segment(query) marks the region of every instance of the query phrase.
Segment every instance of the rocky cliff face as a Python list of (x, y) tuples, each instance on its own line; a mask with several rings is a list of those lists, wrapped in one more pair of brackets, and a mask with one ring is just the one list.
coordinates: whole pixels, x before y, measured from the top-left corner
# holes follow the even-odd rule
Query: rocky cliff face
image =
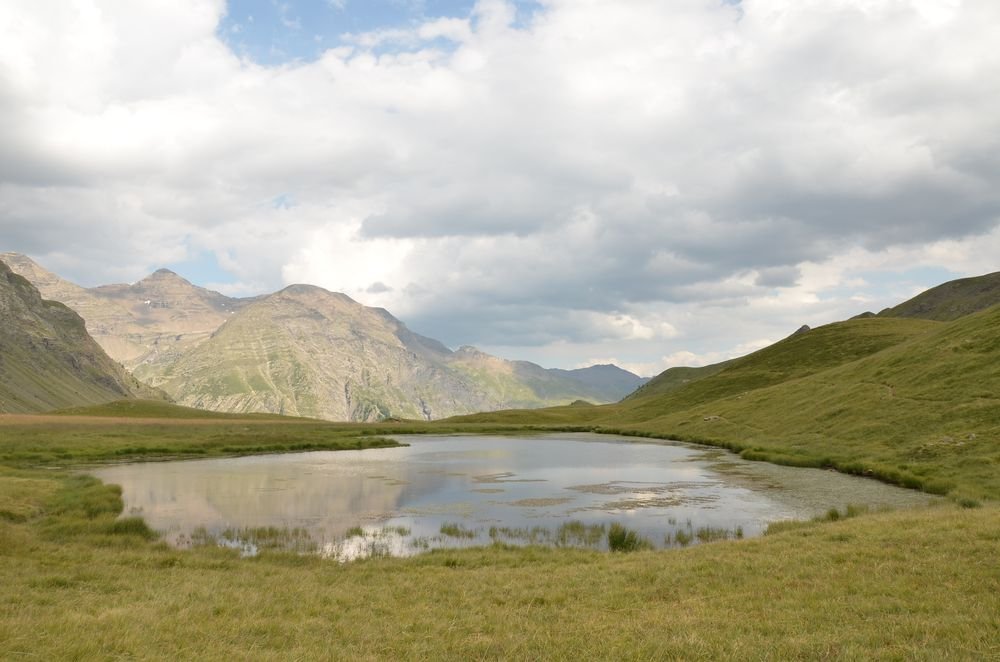
[(162, 372), (185, 353), (208, 339), (231, 315), (253, 300), (230, 298), (216, 292), (195, 286), (171, 271), (163, 269), (132, 285), (120, 284), (84, 288), (64, 280), (41, 267), (25, 256), (6, 252), (0, 258), (7, 262), (11, 269), (31, 281), (45, 298), (60, 301), (75, 310), (86, 320), (87, 330), (109, 355), (147, 383), (157, 385), (162, 381)]
[(128, 397), (160, 397), (158, 393), (138, 382), (106, 354), (87, 333), (83, 319), (64, 304), (43, 299), (37, 289), (26, 279), (12, 272), (4, 262), (0, 261), (0, 397), (0, 412), (9, 413), (37, 412), (58, 408), (101, 403)]

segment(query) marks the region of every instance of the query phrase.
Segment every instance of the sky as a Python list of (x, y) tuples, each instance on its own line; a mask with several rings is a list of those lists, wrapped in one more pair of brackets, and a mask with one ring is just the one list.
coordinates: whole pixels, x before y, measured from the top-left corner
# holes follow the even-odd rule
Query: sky
[(8, 0), (0, 4), (0, 250), (26, 253), (57, 274), (84, 285), (135, 281), (164, 266), (196, 283), (234, 296), (256, 295), (302, 281), (345, 293), (366, 305), (383, 306), (414, 330), (456, 347), (469, 344), (498, 355), (569, 368), (610, 361), (648, 377), (674, 365), (703, 365), (753, 351), (795, 331), (893, 305), (941, 281), (1000, 270), (1000, 3), (992, 0), (620, 0)]

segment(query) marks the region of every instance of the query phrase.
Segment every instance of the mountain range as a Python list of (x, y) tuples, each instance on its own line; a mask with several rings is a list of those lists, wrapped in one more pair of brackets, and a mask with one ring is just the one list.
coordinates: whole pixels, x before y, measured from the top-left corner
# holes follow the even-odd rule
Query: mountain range
[(10, 268), (32, 282), (45, 298), (63, 302), (85, 318), (87, 329), (106, 352), (143, 382), (162, 389), (180, 404), (227, 412), (265, 412), (348, 421), (374, 421), (388, 418), (433, 419), (479, 411), (550, 406), (581, 400), (597, 403), (616, 402), (646, 381), (616, 366), (605, 365), (575, 370), (550, 370), (529, 362), (503, 360), (467, 346), (454, 352), (438, 341), (414, 333), (384, 309), (364, 306), (345, 295), (306, 285), (293, 285), (273, 294), (247, 299), (232, 298), (194, 285), (165, 268), (135, 283), (85, 288), (60, 278), (25, 256), (7, 252), (0, 257)]

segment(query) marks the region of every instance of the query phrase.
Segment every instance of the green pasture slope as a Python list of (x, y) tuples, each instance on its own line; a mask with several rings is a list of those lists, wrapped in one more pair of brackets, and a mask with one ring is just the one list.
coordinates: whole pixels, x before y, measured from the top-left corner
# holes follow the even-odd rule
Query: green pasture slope
[(727, 365), (723, 370), (662, 394), (644, 395), (642, 390), (618, 404), (600, 407), (503, 412), (451, 419), (482, 424), (531, 424), (582, 428), (693, 441), (726, 447), (746, 457), (802, 466), (827, 466), (961, 499), (979, 500), (1000, 498), (1000, 305), (950, 322), (892, 318), (867, 318), (835, 323), (796, 335)]
[[(365, 426), (294, 420), (213, 417), (156, 404), (112, 405), (29, 422), (0, 421), (0, 658), (488, 659), (864, 659), (971, 660), (1000, 659), (1000, 308), (995, 307), (951, 322), (868, 317), (802, 333), (677, 387), (634, 396), (616, 405), (483, 414), (434, 424), (400, 423)], [(762, 538), (626, 554), (505, 547), (435, 552), (409, 560), (378, 559), (343, 565), (313, 557), (271, 552), (250, 560), (223, 549), (171, 550), (139, 519), (121, 517), (120, 492), (70, 470), (93, 461), (263, 452), (308, 443), (376, 444), (385, 433), (483, 431), (547, 428), (584, 429), (697, 440), (738, 450), (748, 457), (809, 466), (831, 466), (949, 495), (945, 505), (782, 526)]]

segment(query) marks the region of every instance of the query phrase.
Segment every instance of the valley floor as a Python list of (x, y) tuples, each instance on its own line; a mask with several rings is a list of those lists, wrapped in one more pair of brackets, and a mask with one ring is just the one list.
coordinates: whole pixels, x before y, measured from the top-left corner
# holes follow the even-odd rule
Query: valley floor
[[(437, 552), (410, 559), (377, 559), (344, 565), (311, 557), (275, 553), (242, 560), (233, 552), (210, 547), (178, 552), (157, 541), (141, 520), (120, 519), (120, 491), (57, 466), (60, 453), (72, 464), (129, 449), (129, 436), (62, 436), (46, 444), (58, 452), (38, 454), (39, 437), (12, 434), (8, 425), (0, 441), (0, 551), (0, 659), (174, 658), (309, 659), (825, 659), (999, 659), (1000, 643), (1000, 507), (992, 500), (975, 509), (946, 505), (794, 526), (758, 539), (707, 544), (680, 550), (618, 554), (534, 548), (493, 548)], [(146, 450), (177, 451), (196, 425), (179, 436), (166, 424), (163, 441), (147, 428)], [(213, 448), (245, 453), (280, 444), (255, 432), (242, 449), (198, 431)], [(355, 442), (343, 427), (327, 426), (350, 448)], [(317, 426), (314, 442), (325, 443)]]
[(818, 524), (760, 539), (710, 544), (684, 550), (619, 554), (540, 549), (488, 549), (430, 554), (410, 560), (383, 559), (343, 565), (315, 559), (280, 555), (249, 560), (218, 550), (176, 551), (129, 534), (83, 541), (47, 540), (32, 525), (0, 523), (0, 656), (5, 658), (78, 659), (102, 658), (381, 659), (672, 659), (997, 659), (1000, 653), (999, 511), (993, 507), (971, 510), (942, 507)]

